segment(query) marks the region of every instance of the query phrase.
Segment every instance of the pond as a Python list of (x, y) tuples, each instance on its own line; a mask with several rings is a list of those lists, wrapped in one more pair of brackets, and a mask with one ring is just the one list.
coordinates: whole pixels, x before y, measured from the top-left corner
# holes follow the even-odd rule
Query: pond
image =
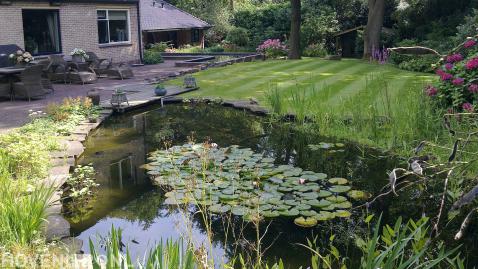
[[(89, 238), (95, 240), (97, 235), (106, 236), (113, 225), (123, 230), (123, 243), (128, 246), (133, 259), (141, 258), (157, 242), (168, 239), (188, 238), (198, 247), (204, 244), (210, 251), (216, 262), (227, 262), (234, 254), (247, 253), (253, 255), (256, 238), (255, 228), (240, 218), (229, 215), (211, 218), (210, 226), (205, 224), (199, 214), (193, 214), (195, 206), (187, 206), (181, 209), (166, 204), (165, 190), (152, 184), (143, 167), (148, 161), (148, 154), (166, 146), (182, 145), (192, 140), (198, 143), (208, 141), (222, 147), (237, 145), (241, 148), (249, 148), (274, 160), (275, 165), (289, 164), (310, 171), (325, 173), (331, 177), (347, 178), (354, 189), (366, 191), (376, 195), (387, 182), (387, 173), (400, 162), (377, 150), (363, 148), (358, 145), (319, 136), (304, 135), (289, 123), (271, 123), (268, 119), (245, 112), (217, 105), (199, 104), (174, 104), (162, 108), (154, 107), (113, 117), (108, 120), (90, 136), (86, 143), (86, 151), (79, 160), (80, 164), (93, 164), (97, 174), (97, 181), (100, 185), (93, 198), (87, 206), (78, 211), (65, 213), (71, 224), (73, 235), (84, 241), (83, 251), (89, 254), (88, 243)], [(331, 234), (336, 234), (335, 244), (352, 259), (358, 253), (351, 243), (355, 235), (364, 233), (366, 227), (362, 220), (366, 209), (354, 210), (351, 218), (339, 218), (322, 222), (313, 228), (303, 228), (294, 224), (294, 218), (277, 218), (259, 223), (259, 230), (265, 234), (261, 246), (265, 259), (272, 262), (282, 258), (289, 269), (307, 265), (311, 255), (301, 244), (307, 244), (307, 240), (317, 236), (319, 244), (326, 245)], [(425, 205), (412, 208), (404, 206), (405, 202), (399, 198), (392, 202), (387, 199), (371, 207), (372, 212), (383, 212), (384, 222), (394, 222), (397, 216), (419, 217)], [(213, 231), (212, 241), (208, 245), (207, 226)], [(353, 201), (354, 205), (360, 205), (364, 201)], [(326, 146), (342, 144), (339, 148)]]

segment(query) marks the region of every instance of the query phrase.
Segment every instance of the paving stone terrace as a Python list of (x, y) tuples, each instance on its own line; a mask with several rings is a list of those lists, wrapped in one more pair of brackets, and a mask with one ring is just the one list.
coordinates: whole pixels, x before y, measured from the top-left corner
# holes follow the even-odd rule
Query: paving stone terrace
[(88, 91), (94, 88), (100, 88), (100, 92), (101, 100), (105, 100), (110, 99), (115, 89), (120, 88), (126, 89), (127, 95), (134, 95), (138, 96), (142, 91), (148, 91), (152, 94), (151, 87), (145, 86), (161, 79), (166, 79), (194, 72), (199, 71), (199, 68), (189, 67), (175, 67), (175, 61), (165, 61), (163, 64), (133, 67), (135, 77), (130, 79), (121, 80), (106, 78), (100, 78), (96, 83), (83, 85), (79, 84), (54, 84), (55, 91), (42, 99), (36, 100), (29, 102), (24, 100), (8, 101), (0, 101), (0, 133), (4, 133), (10, 130), (21, 126), (28, 122), (28, 118), (29, 110), (44, 110), (49, 103), (60, 102), (67, 97), (77, 97), (86, 96)]

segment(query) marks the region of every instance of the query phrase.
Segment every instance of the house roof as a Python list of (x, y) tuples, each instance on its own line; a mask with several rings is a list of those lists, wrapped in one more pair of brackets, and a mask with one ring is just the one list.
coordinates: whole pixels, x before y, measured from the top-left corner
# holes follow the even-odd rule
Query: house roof
[(163, 0), (140, 0), (141, 29), (144, 31), (164, 31), (169, 30), (192, 29), (203, 29), (212, 27), (210, 24), (170, 4)]
[(138, 0), (18, 0), (16, 1), (36, 2), (44, 2), (63, 3), (75, 2), (78, 3), (110, 3), (123, 4), (127, 4), (136, 3), (140, 1)]

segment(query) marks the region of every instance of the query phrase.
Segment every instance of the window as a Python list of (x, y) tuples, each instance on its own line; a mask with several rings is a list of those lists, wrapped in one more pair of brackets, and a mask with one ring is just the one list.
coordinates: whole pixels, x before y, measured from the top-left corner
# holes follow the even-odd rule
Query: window
[(25, 50), (29, 52), (33, 55), (41, 55), (61, 53), (61, 49), (59, 21), (59, 14), (58, 10), (25, 9), (22, 12), (23, 28), (24, 30)]
[(191, 30), (191, 42), (194, 43), (199, 42), (200, 40), (200, 30), (198, 29), (195, 29)]
[(99, 44), (106, 44), (111, 43), (126, 42), (130, 41), (129, 20), (129, 16), (128, 11), (122, 10), (97, 10), (98, 30), (98, 34)]

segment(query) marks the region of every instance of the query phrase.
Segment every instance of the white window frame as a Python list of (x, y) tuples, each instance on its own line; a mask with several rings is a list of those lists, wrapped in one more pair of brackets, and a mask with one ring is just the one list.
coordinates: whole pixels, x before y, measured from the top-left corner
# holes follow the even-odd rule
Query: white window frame
[[(99, 43), (99, 34), (97, 38), (99, 46), (104, 45), (125, 44), (131, 44), (131, 30), (130, 17), (130, 13), (129, 9), (97, 9), (96, 16), (97, 26), (98, 28), (98, 22), (101, 21), (107, 21), (108, 38), (108, 42), (106, 43)], [(113, 42), (112, 43), (110, 39), (109, 18), (109, 11), (125, 11), (127, 16), (127, 25), (128, 37), (128, 41)], [(106, 19), (98, 19), (98, 11), (105, 11), (106, 13)]]

